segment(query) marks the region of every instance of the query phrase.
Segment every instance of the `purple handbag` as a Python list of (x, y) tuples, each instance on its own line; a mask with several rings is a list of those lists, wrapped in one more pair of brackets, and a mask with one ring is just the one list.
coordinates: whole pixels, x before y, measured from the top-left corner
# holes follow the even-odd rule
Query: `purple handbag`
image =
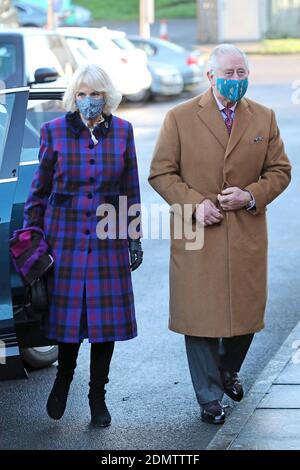
[(15, 230), (13, 236), (10, 240), (10, 254), (15, 269), (20, 275), (26, 287), (24, 304), (26, 308), (30, 307), (31, 315), (29, 315), (31, 318), (36, 317), (35, 312), (40, 318), (40, 314), (48, 310), (48, 302), (47, 279), (46, 273), (54, 262), (53, 258), (49, 252), (49, 249), (42, 229), (36, 226)]
[(16, 271), (20, 274), (25, 285), (33, 285), (53, 264), (54, 260), (49, 251), (43, 230), (41, 228), (33, 226), (31, 227), (15, 230), (13, 236), (10, 240), (10, 252), (12, 261)]

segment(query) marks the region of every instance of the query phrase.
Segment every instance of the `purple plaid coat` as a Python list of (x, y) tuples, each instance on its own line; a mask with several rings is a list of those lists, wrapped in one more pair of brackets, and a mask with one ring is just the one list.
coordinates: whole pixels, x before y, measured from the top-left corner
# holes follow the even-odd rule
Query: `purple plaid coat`
[(99, 143), (94, 145), (89, 131), (82, 121), (79, 114), (75, 112), (44, 124), (41, 129), (41, 143), (39, 155), (39, 164), (35, 173), (24, 211), (24, 227), (37, 225), (43, 228), (54, 262), (54, 268), (49, 277), (49, 285), (50, 301), (49, 314), (44, 326), (47, 337), (62, 342), (79, 342), (82, 338), (81, 327), (84, 286), (86, 290), (86, 316), (89, 342), (100, 342), (131, 339), (137, 334), (127, 239), (98, 239), (96, 232), (96, 226), (99, 221), (96, 210), (100, 203), (111, 203), (117, 200), (119, 195), (128, 195), (128, 205), (140, 203), (138, 173), (132, 125), (128, 122), (115, 116), (107, 116), (104, 123), (98, 124), (94, 131)]

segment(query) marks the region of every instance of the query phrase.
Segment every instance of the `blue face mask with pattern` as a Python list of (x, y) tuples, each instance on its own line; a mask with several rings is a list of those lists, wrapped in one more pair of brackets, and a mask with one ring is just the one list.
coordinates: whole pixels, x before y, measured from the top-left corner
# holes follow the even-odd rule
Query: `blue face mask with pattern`
[(248, 88), (248, 79), (238, 80), (227, 79), (221, 78), (216, 78), (216, 85), (217, 89), (222, 96), (227, 99), (231, 102), (235, 102), (240, 100), (245, 94)]
[(88, 96), (84, 97), (86, 98), (78, 99), (76, 100), (76, 104), (80, 112), (85, 119), (92, 119), (98, 117), (96, 116), (100, 116), (104, 108), (105, 104), (105, 99), (101, 98), (95, 98)]

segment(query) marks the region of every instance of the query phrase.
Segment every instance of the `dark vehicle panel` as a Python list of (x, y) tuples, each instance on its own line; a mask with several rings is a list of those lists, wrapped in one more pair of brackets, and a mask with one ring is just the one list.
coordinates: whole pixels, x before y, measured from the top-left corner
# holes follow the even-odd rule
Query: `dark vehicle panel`
[[(26, 108), (29, 92), (27, 88), (19, 91), (0, 91), (1, 104), (0, 105), (0, 130), (1, 134), (0, 163), (0, 237), (1, 244), (0, 257), (1, 274), (0, 279), (0, 338), (1, 342), (0, 359), (0, 379), (21, 378), (27, 376), (21, 361), (15, 326), (11, 292), (10, 273), (10, 260), (8, 248), (10, 233), (11, 214), (18, 180), (17, 175), (23, 137)], [(18, 120), (12, 125), (12, 120), (14, 115), (18, 115)]]
[[(23, 360), (32, 367), (39, 368), (52, 364), (57, 358), (57, 348), (54, 342), (49, 341), (43, 334), (40, 323), (30, 315), (30, 307), (24, 305), (25, 289), (22, 280), (14, 268), (9, 257), (9, 240), (14, 230), (22, 227), (24, 204), (27, 197), (34, 172), (38, 164), (38, 154), (40, 142), (40, 128), (43, 123), (62, 115), (63, 111), (61, 101), (63, 90), (30, 90), (24, 89), (10, 93), (6, 90), (1, 92), (2, 104), (0, 104), (0, 146), (3, 141), (0, 151), (0, 261), (1, 268), (0, 287), (0, 380), (26, 377)], [(19, 119), (12, 119), (17, 115)]]

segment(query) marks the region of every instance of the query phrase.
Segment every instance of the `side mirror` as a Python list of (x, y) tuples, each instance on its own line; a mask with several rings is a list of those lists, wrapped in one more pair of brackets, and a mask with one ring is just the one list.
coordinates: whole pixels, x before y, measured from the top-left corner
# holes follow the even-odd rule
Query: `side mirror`
[(46, 83), (55, 81), (59, 76), (57, 71), (53, 68), (37, 68), (34, 74), (34, 79), (35, 79), (34, 83)]

